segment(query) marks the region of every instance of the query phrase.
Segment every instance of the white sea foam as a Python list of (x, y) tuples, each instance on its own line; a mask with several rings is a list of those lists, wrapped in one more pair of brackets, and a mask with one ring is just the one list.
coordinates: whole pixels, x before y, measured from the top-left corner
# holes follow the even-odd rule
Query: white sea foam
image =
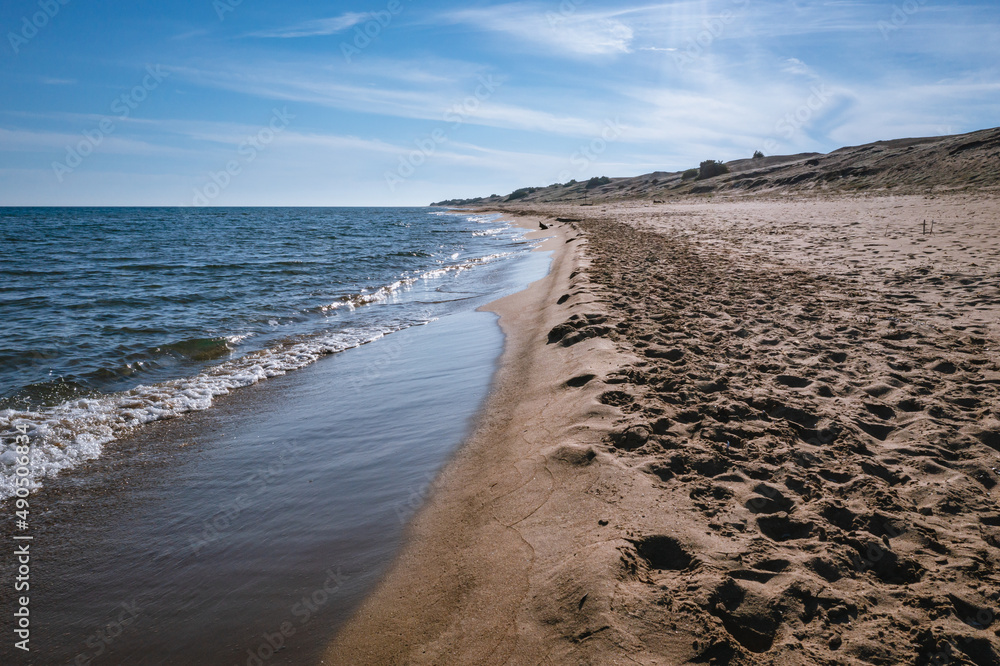
[(510, 228), (508, 227), (498, 227), (494, 228), (481, 231), (473, 232), (472, 236), (479, 237), (496, 235), (506, 231)]
[[(365, 344), (403, 327), (331, 333), (262, 350), (209, 368), (195, 376), (149, 385), (141, 385), (127, 391), (94, 398), (76, 399), (35, 411), (0, 410), (0, 432), (4, 443), (0, 445), (0, 500), (13, 496), (16, 488), (17, 458), (14, 436), (18, 427), (26, 428), (32, 446), (27, 477), (31, 490), (41, 488), (43, 479), (100, 456), (106, 445), (143, 424), (209, 408), (217, 396), (308, 365), (325, 355)], [(516, 252), (502, 252), (445, 265), (403, 278), (392, 283), (344, 297), (319, 309), (325, 311), (381, 303), (421, 280), (429, 280), (508, 257)], [(470, 222), (495, 225), (499, 215), (474, 215), (466, 217)], [(227, 336), (229, 344), (236, 344), (252, 334)], [(504, 228), (492, 228), (480, 233), (487, 236), (499, 233)], [(459, 257), (458, 253), (449, 256), (453, 262)], [(431, 214), (454, 214), (449, 211)]]
[(256, 334), (252, 332), (241, 334), (236, 334), (225, 336), (225, 338), (229, 344), (235, 345), (239, 343), (248, 338), (252, 337)]
[(32, 451), (26, 477), (32, 490), (40, 488), (42, 478), (53, 476), (84, 461), (99, 457), (105, 445), (131, 430), (146, 423), (209, 408), (216, 397), (245, 386), (304, 367), (327, 355), (374, 341), (397, 329), (381, 328), (333, 333), (264, 350), (210, 368), (195, 376), (149, 385), (141, 385), (127, 391), (93, 398), (71, 400), (53, 407), (30, 411), (0, 410), (0, 430), (9, 444), (0, 449), (0, 500), (13, 496), (16, 488), (17, 456), (13, 437), (17, 427), (26, 428)]
[(468, 221), (482, 224), (495, 222), (502, 215), (498, 214), (489, 214), (485, 215), (471, 215), (467, 217)]
[[(351, 309), (361, 306), (384, 302), (394, 295), (406, 289), (421, 280), (427, 280), (443, 276), (448, 274), (461, 272), (470, 268), (511, 256), (512, 252), (503, 252), (470, 259), (454, 264), (444, 265), (439, 268), (427, 270), (413, 276), (403, 278), (392, 283), (381, 287), (363, 291), (357, 294), (342, 297), (338, 300), (320, 307), (320, 311), (326, 312), (345, 307)], [(459, 255), (455, 254), (450, 257), (453, 261)]]
[(489, 223), (494, 222), (503, 215), (499, 213), (469, 215), (466, 211), (458, 210), (447, 210), (445, 211), (436, 211), (429, 213), (432, 215), (439, 216), (452, 215), (465, 216), (468, 221), (479, 223)]

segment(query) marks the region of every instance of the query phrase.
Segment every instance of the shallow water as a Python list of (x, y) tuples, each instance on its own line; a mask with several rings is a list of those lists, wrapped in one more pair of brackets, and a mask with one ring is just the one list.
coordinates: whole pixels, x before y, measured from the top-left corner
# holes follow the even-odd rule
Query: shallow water
[(148, 427), (143, 437), (112, 444), (103, 459), (66, 475), (33, 497), (55, 524), (36, 535), (38, 588), (32, 602), (40, 663), (70, 663), (81, 654), (83, 663), (202, 664), (310, 663), (379, 577), (397, 550), (406, 522), (425, 497), (430, 481), (465, 435), (486, 394), (503, 342), (494, 314), (473, 309), (499, 295), (518, 290), (547, 271), (548, 255), (532, 252), (463, 284), (472, 297), (459, 308), (424, 326), (411, 327), (230, 396), (212, 409)]
[[(480, 291), (467, 285), (482, 282), (530, 249), (519, 230), (497, 221), (497, 216), (455, 215), (432, 209), (315, 208), (233, 209), (126, 208), (82, 209), (0, 209), (0, 315), (6, 326), (0, 345), (0, 434), (11, 435), (17, 425), (28, 429), (34, 446), (28, 475), (36, 489), (54, 474), (100, 456), (105, 446), (139, 426), (176, 415), (210, 408), (221, 395), (309, 365), (325, 355), (361, 345), (458, 310)], [(16, 453), (7, 439), (0, 446), (0, 499), (13, 495)]]

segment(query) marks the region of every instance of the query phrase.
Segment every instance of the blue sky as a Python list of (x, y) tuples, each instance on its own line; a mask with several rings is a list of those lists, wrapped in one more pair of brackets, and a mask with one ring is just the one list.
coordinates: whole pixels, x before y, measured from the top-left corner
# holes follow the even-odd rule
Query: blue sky
[(703, 160), (748, 157), (758, 148), (769, 154), (832, 150), (875, 140), (965, 132), (1000, 125), (1000, 17), (995, 0), (890, 2), (781, 0), (715, 0), (604, 2), (581, 0), (500, 3), (421, 0), (360, 0), (353, 2), (218, 0), (103, 2), (99, 0), (6, 0), (0, 10), (3, 67), (0, 73), (0, 205), (420, 205), (443, 198), (477, 196), (598, 175), (621, 176), (687, 168)]

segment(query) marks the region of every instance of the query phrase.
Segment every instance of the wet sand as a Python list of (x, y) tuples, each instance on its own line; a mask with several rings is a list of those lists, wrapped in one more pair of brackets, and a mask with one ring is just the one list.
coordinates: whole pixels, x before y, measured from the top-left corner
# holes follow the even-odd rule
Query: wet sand
[(440, 476), (389, 573), (329, 648), (324, 664), (644, 663), (795, 664), (999, 663), (1000, 625), (995, 619), (1000, 589), (1000, 326), (1000, 205), (995, 198), (958, 196), (853, 198), (509, 208), (530, 224), (552, 224), (552, 272), (526, 291), (493, 304), (506, 336), (504, 355), (482, 420), (472, 437)]

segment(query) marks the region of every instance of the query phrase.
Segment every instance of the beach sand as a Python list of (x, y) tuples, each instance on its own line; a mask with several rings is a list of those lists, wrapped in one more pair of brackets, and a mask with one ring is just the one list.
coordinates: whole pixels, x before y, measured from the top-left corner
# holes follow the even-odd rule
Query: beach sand
[(327, 651), (324, 664), (683, 663), (754, 664), (1000, 663), (998, 608), (1000, 549), (1000, 399), (1000, 201), (968, 195), (925, 197), (811, 198), (508, 208), (525, 224), (552, 224), (544, 249), (554, 251), (551, 273), (525, 291), (494, 303), (507, 339), (504, 355), (479, 426), (437, 481), (392, 569)]

